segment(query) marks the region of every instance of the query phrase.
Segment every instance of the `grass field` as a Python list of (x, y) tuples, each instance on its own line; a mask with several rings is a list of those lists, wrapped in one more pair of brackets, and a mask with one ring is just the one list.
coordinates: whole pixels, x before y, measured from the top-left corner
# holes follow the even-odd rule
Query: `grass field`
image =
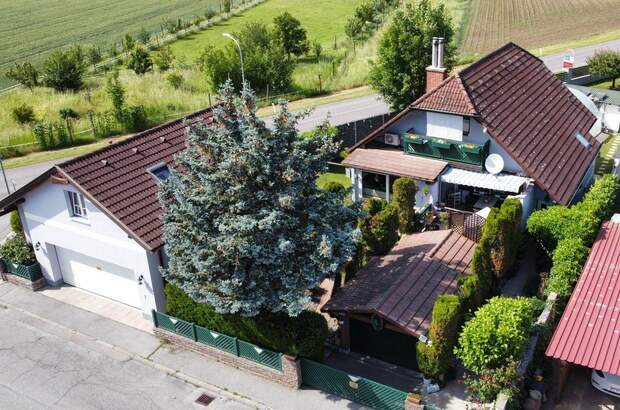
[(506, 43), (512, 41), (528, 49), (532, 49), (570, 41), (618, 30), (620, 18), (620, 6), (617, 0), (471, 0), (467, 28), (462, 39), (461, 50), (462, 54), (478, 54), (485, 53)]

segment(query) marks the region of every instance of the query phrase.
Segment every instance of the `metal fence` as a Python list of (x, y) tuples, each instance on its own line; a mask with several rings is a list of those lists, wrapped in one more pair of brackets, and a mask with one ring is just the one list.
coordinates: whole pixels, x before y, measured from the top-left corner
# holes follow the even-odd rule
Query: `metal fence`
[(203, 344), (255, 362), (277, 370), (282, 371), (282, 353), (274, 352), (250, 343), (194, 324), (153, 310), (152, 313), (154, 325), (156, 327)]
[(404, 409), (405, 401), (407, 396), (406, 392), (363, 378), (350, 375), (343, 371), (306, 359), (302, 358), (301, 363), (302, 383), (310, 386), (378, 410), (400, 410)]

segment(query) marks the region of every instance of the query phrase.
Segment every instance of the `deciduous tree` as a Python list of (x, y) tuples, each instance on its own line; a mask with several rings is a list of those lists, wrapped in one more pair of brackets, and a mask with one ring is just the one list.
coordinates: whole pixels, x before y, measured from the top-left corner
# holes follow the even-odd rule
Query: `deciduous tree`
[(131, 51), (127, 65), (128, 68), (133, 70), (137, 75), (142, 75), (151, 70), (153, 63), (151, 59), (150, 55), (147, 49), (143, 45), (134, 46), (134, 47)]
[(283, 103), (271, 130), (256, 115), (255, 97), (247, 87), (241, 96), (234, 95), (230, 80), (220, 90), (223, 100), (214, 110), (214, 122), (210, 124), (195, 124), (190, 127), (186, 149), (176, 157), (170, 176), (162, 186), (159, 197), (163, 208), (164, 232), (169, 265), (164, 273), (166, 280), (182, 289), (195, 301), (210, 304), (220, 313), (238, 313), (245, 316), (253, 316), (265, 311), (283, 312), (296, 317), (309, 303), (308, 290), (318, 285), (324, 277), (336, 273), (354, 252), (359, 233), (355, 227), (359, 212), (354, 208), (343, 205), (344, 193), (329, 192), (318, 188), (315, 182), (318, 174), (327, 170), (327, 162), (339, 148), (330, 135), (318, 133), (312, 138), (302, 138), (295, 129), (299, 116), (289, 112)]
[(443, 4), (433, 8), (429, 0), (421, 0), (416, 4), (407, 5), (404, 11), (397, 11), (393, 19), (380, 41), (377, 57), (371, 68), (369, 75), (369, 81), (372, 87), (381, 93), (392, 108), (400, 110), (424, 93), (425, 89), (426, 77), (425, 69), (432, 63), (432, 37), (443, 37), (446, 42), (444, 57), (444, 64), (449, 72), (455, 63), (455, 48), (452, 42), (454, 33), (448, 13)]
[(611, 78), (612, 80), (611, 88), (615, 89), (616, 80), (620, 75), (620, 52), (612, 50), (602, 50), (597, 52), (592, 56), (587, 58), (587, 65), (588, 63), (590, 73)]
[(157, 66), (160, 71), (166, 71), (171, 68), (173, 60), (174, 60), (174, 56), (170, 47), (168, 46), (162, 46), (158, 51), (154, 53), (153, 60), (154, 64)]
[(44, 80), (45, 85), (59, 91), (74, 91), (80, 89), (83, 84), (83, 76), (86, 69), (85, 56), (80, 46), (75, 45), (67, 49), (62, 49), (54, 51), (45, 61), (43, 66)]
[(291, 55), (299, 56), (307, 52), (309, 48), (306, 31), (301, 25), (300, 21), (287, 12), (285, 12), (274, 19), (274, 37), (282, 46), (289, 59)]
[(6, 77), (15, 81), (30, 89), (31, 90), (39, 84), (39, 72), (32, 64), (28, 62), (22, 63), (15, 63), (14, 66), (9, 69), (6, 74)]

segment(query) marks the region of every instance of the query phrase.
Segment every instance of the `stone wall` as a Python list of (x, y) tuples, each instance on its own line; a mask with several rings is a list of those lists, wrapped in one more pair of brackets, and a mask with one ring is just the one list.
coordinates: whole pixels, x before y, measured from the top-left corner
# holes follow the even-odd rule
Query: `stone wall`
[(13, 284), (19, 286), (35, 291), (45, 286), (47, 281), (42, 277), (35, 281), (34, 282), (24, 278), (5, 272), (1, 274), (3, 280)]
[(207, 357), (248, 372), (265, 378), (295, 389), (299, 388), (301, 384), (301, 369), (299, 360), (294, 356), (283, 355), (282, 360), (282, 371), (276, 370), (246, 359), (184, 337), (159, 328), (155, 328), (154, 332), (157, 336), (165, 339), (176, 345), (199, 353)]

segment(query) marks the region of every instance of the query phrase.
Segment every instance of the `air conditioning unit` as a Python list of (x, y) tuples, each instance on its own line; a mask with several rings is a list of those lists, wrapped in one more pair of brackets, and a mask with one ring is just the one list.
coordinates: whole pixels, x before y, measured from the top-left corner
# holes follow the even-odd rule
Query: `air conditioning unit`
[(385, 144), (389, 145), (398, 146), (400, 145), (400, 136), (397, 134), (389, 133), (385, 133), (384, 136), (384, 140)]

